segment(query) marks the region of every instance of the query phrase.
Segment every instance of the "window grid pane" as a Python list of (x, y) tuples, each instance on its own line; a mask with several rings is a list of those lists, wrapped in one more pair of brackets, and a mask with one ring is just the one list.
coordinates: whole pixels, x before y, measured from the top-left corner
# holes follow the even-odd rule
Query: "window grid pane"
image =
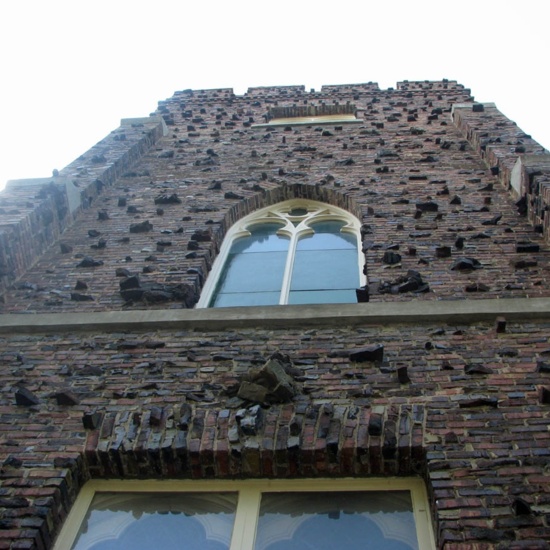
[(219, 280), (211, 306), (216, 307), (275, 305), (279, 303), (280, 294), (288, 252), (289, 238), (275, 234), (281, 228), (281, 224), (267, 223), (250, 227), (251, 236), (237, 238), (232, 246)]
[(418, 550), (418, 542), (411, 499), (409, 491), (380, 492), (370, 492), (263, 493), (262, 497), (254, 550), (331, 550), (335, 548), (344, 548), (348, 550), (373, 550), (381, 548), (392, 550)]
[(352, 303), (356, 301), (356, 289), (345, 289), (343, 290), (325, 290), (317, 291), (313, 290), (307, 291), (290, 291), (288, 299), (288, 304), (294, 305), (303, 304), (316, 304), (320, 303), (327, 304), (333, 304)]
[(236, 292), (280, 291), (285, 264), (287, 256), (287, 252), (270, 252), (266, 253), (243, 254), (231, 255), (228, 261), (226, 269), (222, 275), (219, 286), (219, 293)]
[(121, 549), (144, 550), (159, 548), (166, 550), (229, 550), (237, 503), (237, 493), (161, 493), (157, 494), (137, 493), (96, 493), (73, 546), (73, 550), (117, 550)]
[(298, 290), (356, 289), (359, 285), (359, 279), (357, 270), (356, 253), (352, 250), (327, 250), (309, 251), (297, 251), (294, 263), (290, 291)]
[(250, 306), (279, 305), (280, 292), (258, 292), (256, 293), (234, 293), (218, 294), (212, 307), (229, 307)]

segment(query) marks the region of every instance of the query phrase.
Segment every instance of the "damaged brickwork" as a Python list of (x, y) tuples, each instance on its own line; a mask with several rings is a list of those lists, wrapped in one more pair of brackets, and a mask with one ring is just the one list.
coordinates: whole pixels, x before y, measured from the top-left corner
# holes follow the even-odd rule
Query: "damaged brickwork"
[[(128, 120), (76, 161), (43, 182), (13, 182), (0, 197), (0, 548), (50, 548), (82, 485), (91, 478), (160, 479), (422, 476), (426, 484), (439, 549), (549, 548), (550, 326), (544, 314), (550, 291), (548, 233), (548, 153), (490, 104), (479, 104), (462, 85), (446, 80), (435, 82), (399, 82), (395, 89), (381, 90), (374, 83), (323, 87), (318, 93), (299, 86), (252, 88), (239, 97), (229, 89), (177, 92), (149, 118)], [(331, 305), (321, 326), (314, 312), (287, 326), (262, 319), (246, 325), (218, 309), (216, 323), (193, 326), (169, 319), (174, 312), (192, 313), (228, 230), (238, 220), (260, 208), (293, 198), (305, 198), (341, 207), (359, 219), (366, 280), (354, 323), (340, 320), (340, 306)], [(386, 304), (431, 306), (444, 302), (471, 305), (469, 320), (370, 321), (360, 316)], [(264, 127), (272, 117), (319, 116), (354, 114), (359, 122)], [(511, 299), (525, 300), (525, 315), (481, 316), (485, 301), (500, 303)], [(92, 320), (89, 326), (48, 329), (48, 318), (73, 313)], [(132, 330), (107, 324), (112, 311), (136, 316)], [(152, 311), (168, 314), (161, 328), (139, 323), (140, 315)]]
[[(452, 81), (427, 83), (399, 83), (396, 89), (381, 91), (374, 84), (325, 88), (310, 94), (301, 87), (253, 88), (242, 97), (229, 90), (183, 91), (158, 104), (157, 122), (124, 125), (58, 174), (78, 189), (78, 223), (64, 224), (47, 239), (31, 239), (42, 232), (39, 226), (58, 223), (54, 208), (45, 216), (40, 203), (30, 214), (27, 210), (41, 193), (56, 189), (55, 178), (39, 192), (12, 186), (1, 195), (0, 206), (7, 220), (1, 233), (0, 262), (3, 312), (52, 312), (193, 307), (229, 227), (237, 220), (257, 209), (289, 198), (304, 197), (346, 208), (360, 220), (370, 301), (417, 300), (548, 296), (544, 185), (548, 167), (544, 150), (490, 104), (476, 104), (466, 89)], [(315, 107), (352, 104), (361, 124), (254, 128), (271, 109)], [(540, 159), (535, 169), (522, 168), (532, 181), (523, 195), (507, 193), (516, 161), (522, 157)], [(405, 281), (410, 270), (417, 272), (423, 283), (401, 292), (394, 289), (396, 281)], [(463, 257), (475, 262), (475, 268), (454, 268)], [(120, 289), (121, 279), (129, 277), (136, 290)], [(72, 297), (79, 281), (87, 287)]]
[[(3, 374), (2, 428), (4, 432), (2, 478), (4, 525), (20, 530), (31, 517), (45, 534), (48, 526), (66, 515), (82, 481), (91, 478), (196, 478), (399, 475), (424, 475), (435, 507), (434, 512), (441, 546), (452, 541), (514, 541), (518, 535), (528, 539), (550, 536), (546, 523), (549, 407), (543, 393), (550, 389), (550, 326), (546, 323), (507, 323), (501, 318), (498, 323), (350, 328), (296, 330), (158, 331), (134, 333), (80, 333), (3, 336), (1, 359)], [(269, 391), (283, 382), (288, 390), (271, 399), (241, 390), (252, 383)], [(530, 513), (519, 514), (513, 509), (519, 498), (526, 502)], [(266, 376), (265, 369), (275, 366), (282, 380)]]

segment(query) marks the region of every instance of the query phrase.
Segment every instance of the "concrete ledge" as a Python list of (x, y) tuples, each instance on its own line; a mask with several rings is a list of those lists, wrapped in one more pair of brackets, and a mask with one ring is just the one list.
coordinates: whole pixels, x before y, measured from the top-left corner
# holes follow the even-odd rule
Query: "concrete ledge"
[(473, 101), (469, 103), (457, 103), (452, 105), (451, 113), (451, 117), (453, 115), (455, 110), (458, 109), (464, 109), (473, 110), (473, 106), (476, 105), (483, 105), (484, 108), (496, 108), (496, 104), (493, 102), (486, 102), (482, 103), (474, 101)]
[(534, 299), (511, 299), (407, 302), (397, 303), (333, 304), (206, 309), (180, 310), (144, 310), (89, 313), (43, 314), (18, 314), (0, 315), (0, 334), (89, 331), (154, 330), (158, 329), (187, 330), (219, 330), (241, 328), (289, 329), (333, 326), (351, 326), (382, 325), (425, 322), (464, 323), (484, 321), (494, 321), (496, 317), (503, 316), (509, 321), (525, 321), (550, 320), (550, 298)]

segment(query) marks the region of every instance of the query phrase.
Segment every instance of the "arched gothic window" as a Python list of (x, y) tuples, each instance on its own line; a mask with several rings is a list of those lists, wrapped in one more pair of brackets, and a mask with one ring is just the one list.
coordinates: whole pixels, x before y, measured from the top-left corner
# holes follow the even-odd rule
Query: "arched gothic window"
[(198, 307), (256, 306), (261, 305), (328, 303), (356, 303), (356, 289), (363, 284), (359, 242), (359, 221), (344, 210), (324, 203), (295, 199), (259, 210), (237, 222), (230, 230), (224, 241), (221, 251), (203, 291)]

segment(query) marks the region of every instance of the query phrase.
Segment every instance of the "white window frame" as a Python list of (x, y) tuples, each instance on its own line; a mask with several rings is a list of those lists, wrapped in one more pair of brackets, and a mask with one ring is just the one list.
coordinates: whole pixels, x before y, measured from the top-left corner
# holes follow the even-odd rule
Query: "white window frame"
[(351, 114), (338, 114), (336, 115), (323, 115), (309, 116), (287, 117), (275, 118), (266, 123), (256, 124), (252, 125), (253, 128), (262, 129), (273, 127), (290, 126), (298, 126), (346, 124), (362, 124), (364, 121)]
[[(346, 224), (340, 231), (354, 235), (357, 239), (357, 267), (359, 275), (359, 287), (366, 285), (366, 277), (363, 272), (364, 259), (361, 248), (360, 229), (361, 224), (357, 218), (345, 210), (326, 203), (311, 200), (299, 199), (291, 199), (271, 206), (260, 209), (236, 222), (229, 230), (225, 237), (219, 254), (214, 263), (207, 279), (196, 307), (201, 308), (208, 308), (233, 243), (237, 238), (249, 236), (250, 232), (247, 227), (264, 223), (282, 222), (282, 227), (276, 233), (290, 237), (289, 249), (283, 279), (279, 305), (284, 305), (288, 303), (292, 271), (296, 249), (296, 245), (299, 238), (308, 234), (313, 234), (313, 230), (307, 226), (311, 223), (321, 221), (342, 221)], [(292, 222), (294, 218), (288, 214), (295, 209), (306, 209), (308, 214), (296, 227)]]
[(254, 124), (252, 128), (267, 128), (275, 126), (287, 126), (335, 124), (347, 124), (362, 123), (363, 121), (357, 118), (357, 110), (355, 106), (348, 103), (341, 105), (337, 103), (330, 105), (324, 104), (319, 105), (309, 104), (280, 106), (272, 107), (269, 111), (268, 116), (272, 118), (267, 122), (263, 124)]
[(72, 548), (80, 528), (96, 492), (156, 493), (215, 492), (233, 492), (238, 494), (238, 502), (231, 541), (230, 550), (253, 550), (255, 540), (257, 519), (259, 515), (261, 496), (263, 492), (299, 492), (362, 491), (410, 491), (418, 542), (418, 548), (422, 550), (435, 550), (435, 541), (424, 480), (417, 478), (344, 478), (342, 479), (258, 480), (94, 480), (85, 484), (68, 516), (54, 545), (54, 550), (66, 550)]

